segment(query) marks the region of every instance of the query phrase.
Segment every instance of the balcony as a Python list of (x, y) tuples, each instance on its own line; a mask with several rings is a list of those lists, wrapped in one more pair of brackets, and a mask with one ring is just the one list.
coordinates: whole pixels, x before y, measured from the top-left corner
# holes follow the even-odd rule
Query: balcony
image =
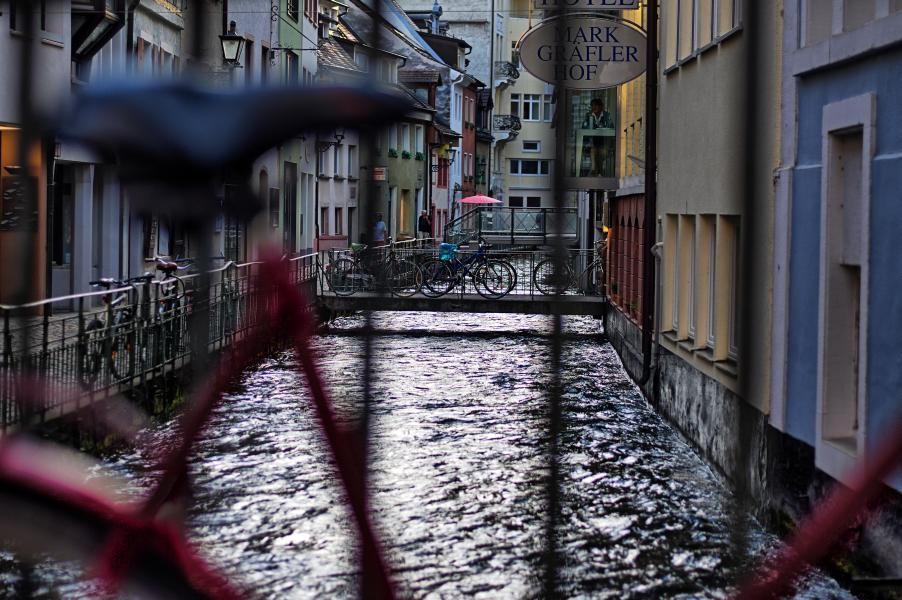
[(518, 68), (513, 62), (507, 61), (496, 61), (494, 64), (494, 68), (496, 83), (496, 87), (512, 84), (520, 75)]
[(496, 141), (501, 142), (511, 141), (516, 138), (522, 126), (520, 118), (513, 115), (494, 115), (492, 123), (493, 125), (493, 135)]

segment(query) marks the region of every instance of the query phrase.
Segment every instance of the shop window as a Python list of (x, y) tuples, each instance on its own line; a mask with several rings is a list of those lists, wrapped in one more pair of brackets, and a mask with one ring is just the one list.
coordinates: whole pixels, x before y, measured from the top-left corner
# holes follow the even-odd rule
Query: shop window
[(526, 197), (526, 208), (541, 208), (541, 197)]
[(521, 196), (510, 196), (508, 199), (508, 203), (509, 207), (516, 208), (522, 208), (524, 205), (524, 198)]
[(339, 207), (335, 207), (334, 232), (335, 235), (343, 235), (343, 209)]

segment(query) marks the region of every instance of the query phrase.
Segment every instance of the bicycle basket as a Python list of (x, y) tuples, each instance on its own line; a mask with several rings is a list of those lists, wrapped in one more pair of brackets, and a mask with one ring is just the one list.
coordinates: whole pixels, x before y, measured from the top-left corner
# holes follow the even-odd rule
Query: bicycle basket
[(358, 254), (367, 247), (366, 246), (366, 245), (362, 243), (355, 243), (351, 243), (350, 247), (352, 254)]
[(440, 260), (445, 261), (449, 261), (454, 259), (457, 255), (458, 247), (456, 244), (448, 243), (441, 243), (439, 247), (439, 256)]

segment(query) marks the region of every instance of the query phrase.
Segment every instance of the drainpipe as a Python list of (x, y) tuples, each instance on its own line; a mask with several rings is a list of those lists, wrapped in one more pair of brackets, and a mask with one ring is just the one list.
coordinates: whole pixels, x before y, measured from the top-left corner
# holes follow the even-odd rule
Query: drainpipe
[(645, 237), (643, 247), (643, 303), (641, 319), (643, 364), (641, 376), (637, 382), (640, 387), (647, 383), (651, 374), (652, 348), (655, 309), (656, 275), (654, 248), (655, 243), (656, 199), (657, 149), (656, 145), (657, 125), (657, 74), (658, 0), (648, 0), (647, 9), (647, 45), (646, 49), (647, 65), (646, 73), (645, 132), (645, 188), (644, 209)]
[(134, 44), (133, 40), (134, 34), (134, 14), (141, 0), (133, 0), (127, 8), (126, 55), (127, 62), (126, 67), (126, 72), (131, 73), (134, 69)]

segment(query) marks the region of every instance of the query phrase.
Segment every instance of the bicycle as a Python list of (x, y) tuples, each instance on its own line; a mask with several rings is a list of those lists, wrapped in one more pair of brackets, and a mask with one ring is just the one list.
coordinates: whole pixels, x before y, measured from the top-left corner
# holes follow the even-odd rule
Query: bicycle
[[(117, 380), (134, 376), (137, 367), (143, 368), (146, 361), (146, 353), (142, 340), (138, 339), (139, 329), (137, 325), (135, 306), (115, 307), (127, 299), (127, 293), (121, 292), (114, 298), (112, 292), (101, 296), (101, 300), (107, 308), (101, 314), (95, 315), (85, 328), (85, 336), (81, 350), (80, 376), (83, 383), (90, 385), (96, 381), (105, 361), (113, 378)], [(138, 294), (136, 283), (147, 284), (154, 277), (148, 273), (138, 277), (122, 280), (111, 278), (103, 278), (88, 282), (93, 287), (102, 287), (109, 291), (115, 288), (131, 287)], [(101, 318), (104, 313), (111, 315), (112, 320)]]
[(603, 241), (597, 241), (595, 245), (594, 259), (577, 275), (571, 260), (566, 260), (559, 263), (556, 257), (550, 257), (539, 262), (535, 267), (532, 274), (534, 286), (544, 295), (562, 295), (569, 289), (581, 290), (587, 293), (594, 293), (597, 285), (603, 275), (603, 252), (605, 245)]
[(448, 293), (458, 284), (464, 289), (468, 278), (472, 280), (477, 293), (487, 299), (498, 299), (508, 294), (516, 286), (516, 269), (506, 261), (488, 256), (487, 250), (491, 247), (480, 238), (476, 252), (462, 260), (457, 257), (457, 246), (453, 244), (443, 244), (440, 248), (441, 256), (428, 261), (422, 266), (423, 276), (422, 292), (428, 297), (439, 297)]
[(344, 256), (337, 258), (332, 253), (326, 279), (333, 292), (342, 297), (361, 291), (385, 287), (394, 295), (404, 297), (411, 296), (419, 291), (422, 283), (422, 272), (420, 266), (408, 259), (398, 257), (393, 239), (388, 238), (387, 252), (382, 251), (384, 247), (370, 247), (364, 244), (353, 243), (350, 247), (350, 258)]
[(181, 320), (182, 304), (181, 299), (187, 297), (184, 280), (176, 273), (190, 269), (193, 259), (185, 259), (167, 260), (158, 256), (154, 256), (155, 270), (162, 274), (155, 313), (157, 320), (157, 331), (162, 334), (163, 345), (161, 349), (164, 360), (174, 359), (180, 351), (182, 346), (182, 325)]

